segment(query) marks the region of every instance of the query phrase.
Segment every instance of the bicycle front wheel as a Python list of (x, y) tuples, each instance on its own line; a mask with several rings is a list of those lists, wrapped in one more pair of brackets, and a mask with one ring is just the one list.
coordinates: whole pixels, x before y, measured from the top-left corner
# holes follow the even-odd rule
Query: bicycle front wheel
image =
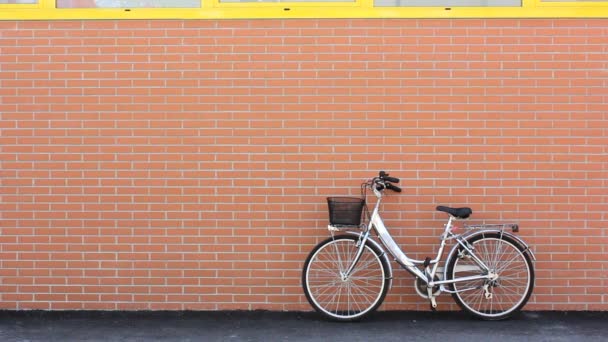
[[(507, 318), (521, 309), (527, 302), (532, 292), (534, 284), (534, 269), (530, 258), (523, 247), (513, 239), (500, 233), (487, 233), (470, 238), (468, 242), (473, 248), (473, 254), (489, 267), (490, 271), (498, 276), (494, 279), (486, 279), (457, 282), (452, 285), (454, 299), (464, 310), (477, 317), (488, 320), (498, 320)], [(448, 262), (447, 269), (447, 277), (453, 279), (483, 275), (488, 273), (481, 269), (474, 259), (465, 249), (461, 247)]]
[(381, 304), (390, 286), (389, 266), (379, 250), (371, 242), (366, 242), (360, 259), (349, 276), (344, 276), (358, 252), (357, 242), (359, 241), (358, 236), (342, 235), (327, 239), (318, 244), (310, 253), (304, 265), (302, 277), (302, 283), (305, 294), (310, 304), (319, 312), (330, 319), (342, 321), (350, 321), (360, 319), (377, 309)]

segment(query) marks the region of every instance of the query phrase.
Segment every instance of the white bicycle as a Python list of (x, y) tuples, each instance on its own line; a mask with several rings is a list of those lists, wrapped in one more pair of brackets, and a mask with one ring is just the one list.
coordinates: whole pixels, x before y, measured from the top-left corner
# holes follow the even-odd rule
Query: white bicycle
[[(414, 288), (420, 296), (429, 300), (433, 311), (437, 306), (436, 297), (444, 292), (451, 294), (459, 306), (472, 315), (487, 320), (498, 320), (507, 318), (520, 310), (530, 298), (534, 285), (534, 254), (523, 240), (510, 232), (519, 232), (518, 224), (465, 225), (462, 233), (456, 231), (456, 221), (466, 219), (473, 213), (470, 208), (455, 208), (438, 206), (436, 210), (447, 213), (449, 217), (441, 236), (437, 256), (420, 260), (408, 258), (391, 236), (380, 215), (380, 206), (386, 190), (401, 192), (398, 178), (390, 177), (386, 172), (380, 172), (378, 176), (362, 184), (362, 198), (340, 197), (328, 197), (331, 237), (321, 242), (311, 251), (304, 264), (302, 278), (304, 293), (314, 309), (331, 319), (342, 321), (358, 320), (375, 311), (382, 303), (391, 286), (393, 275), (389, 254), (402, 267), (415, 277)], [(366, 205), (367, 190), (371, 190), (378, 199), (370, 215)], [(445, 248), (449, 241), (454, 243), (446, 259), (442, 260)]]

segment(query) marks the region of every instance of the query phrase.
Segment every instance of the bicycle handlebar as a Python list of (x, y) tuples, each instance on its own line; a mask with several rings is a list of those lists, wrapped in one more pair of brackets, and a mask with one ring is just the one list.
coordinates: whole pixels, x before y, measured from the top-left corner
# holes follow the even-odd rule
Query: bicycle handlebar
[(398, 183), (401, 181), (397, 178), (393, 177), (389, 177), (389, 174), (384, 171), (380, 171), (379, 174), (380, 179), (392, 183)]
[(383, 191), (381, 190), (388, 189), (397, 192), (402, 192), (401, 188), (391, 183), (398, 183), (400, 182), (399, 178), (391, 177), (390, 178), (389, 174), (383, 171), (379, 171), (379, 177), (377, 177), (377, 181), (375, 183), (377, 184), (376, 189), (379, 191)]

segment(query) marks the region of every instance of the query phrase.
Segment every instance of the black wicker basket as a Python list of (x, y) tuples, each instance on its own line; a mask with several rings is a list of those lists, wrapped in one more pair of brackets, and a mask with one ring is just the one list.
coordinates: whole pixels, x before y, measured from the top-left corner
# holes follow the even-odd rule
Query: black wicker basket
[(348, 197), (328, 197), (329, 219), (331, 225), (338, 226), (359, 226), (361, 223), (363, 211), (365, 204), (365, 200), (360, 198)]

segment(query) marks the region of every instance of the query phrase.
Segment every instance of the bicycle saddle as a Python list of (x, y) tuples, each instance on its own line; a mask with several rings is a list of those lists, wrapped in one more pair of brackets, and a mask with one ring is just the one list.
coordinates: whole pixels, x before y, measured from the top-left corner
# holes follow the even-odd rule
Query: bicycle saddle
[(444, 212), (449, 214), (459, 219), (465, 219), (469, 217), (472, 213), (471, 209), (467, 207), (459, 208), (454, 208), (442, 206), (437, 206), (436, 209), (438, 211)]

